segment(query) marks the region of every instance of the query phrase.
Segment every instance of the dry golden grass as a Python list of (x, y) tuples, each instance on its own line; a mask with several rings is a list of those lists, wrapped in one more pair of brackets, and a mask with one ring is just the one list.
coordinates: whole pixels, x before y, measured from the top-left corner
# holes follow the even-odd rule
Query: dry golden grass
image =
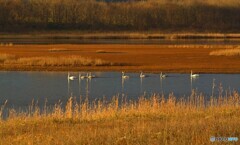
[(13, 43), (9, 42), (11, 43), (0, 43), (0, 46), (5, 46), (9, 47), (13, 46)]
[(57, 52), (70, 51), (68, 49), (62, 48), (52, 48), (47, 51), (53, 52)]
[(116, 64), (105, 61), (101, 59), (94, 59), (78, 56), (70, 55), (72, 56), (60, 57), (50, 57), (46, 56), (38, 57), (22, 57), (18, 58), (14, 55), (6, 54), (0, 54), (0, 62), (5, 64), (6, 65), (12, 65), (12, 64), (16, 65), (35, 66), (107, 66), (116, 65)]
[(2, 54), (0, 52), (0, 63), (2, 63), (6, 61), (6, 60), (10, 60), (15, 59), (15, 55), (9, 54), (4, 54), (6, 53)]
[(55, 105), (51, 113), (46, 113), (47, 107), (41, 112), (38, 106), (30, 105), (28, 113), (18, 113), (14, 110), (9, 111), (10, 116), (5, 120), (0, 121), (0, 144), (89, 144), (117, 144), (121, 145), (128, 144), (177, 144), (181, 145), (192, 144), (210, 144), (210, 136), (225, 137), (240, 137), (240, 95), (236, 92), (231, 93), (226, 93), (226, 97), (221, 95), (217, 98), (212, 98), (207, 102), (203, 95), (198, 95), (193, 92), (191, 96), (187, 98), (178, 99), (171, 94), (167, 99), (163, 97), (155, 95), (148, 99), (140, 97), (138, 101), (126, 101), (117, 97), (113, 97), (112, 101), (108, 102), (103, 100), (90, 103), (87, 99), (79, 103), (74, 98), (70, 97), (64, 109), (60, 103)]
[(239, 56), (240, 54), (240, 47), (236, 47), (238, 48), (226, 49), (217, 50), (210, 52), (210, 55), (217, 56)]

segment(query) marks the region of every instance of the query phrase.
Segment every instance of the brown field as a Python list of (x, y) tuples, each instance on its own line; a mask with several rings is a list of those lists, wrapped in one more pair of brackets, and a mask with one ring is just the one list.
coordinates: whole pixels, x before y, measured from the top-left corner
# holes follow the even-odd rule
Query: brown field
[[(122, 44), (103, 44), (97, 45), (93, 44), (77, 45), (70, 45), (66, 44), (60, 45), (0, 45), (0, 53), (4, 58), (0, 58), (0, 70), (23, 70), (64, 71), (122, 71), (120, 70), (131, 71), (162, 72), (190, 72), (191, 69), (195, 72), (206, 73), (240, 73), (240, 56), (212, 56), (209, 54), (213, 51), (225, 49), (232, 49), (238, 46), (224, 45), (138, 45), (132, 44), (128, 45)], [(45, 59), (49, 58), (61, 58), (60, 62), (66, 57), (72, 56), (72, 55), (94, 60), (100, 60), (108, 63), (111, 65), (102, 65), (98, 66), (94, 65), (87, 66), (55, 65), (32, 65), (35, 63), (5, 63), (1, 62), (3, 59), (12, 58), (25, 59), (23, 60), (34, 61), (34, 58), (41, 58)]]

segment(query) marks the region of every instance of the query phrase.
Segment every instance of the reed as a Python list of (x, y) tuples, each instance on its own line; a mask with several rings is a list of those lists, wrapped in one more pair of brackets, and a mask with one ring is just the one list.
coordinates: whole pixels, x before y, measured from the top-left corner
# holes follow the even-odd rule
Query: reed
[(227, 49), (223, 49), (217, 50), (210, 52), (209, 56), (210, 55), (215, 56), (240, 56), (240, 47), (236, 47), (238, 48)]
[(1, 61), (5, 64), (9, 65), (13, 64), (16, 65), (35, 66), (40, 66), (44, 67), (49, 66), (88, 66), (105, 66), (118, 65), (116, 64), (105, 61), (101, 59), (94, 59), (78, 56), (73, 56), (75, 55), (63, 57), (52, 57), (48, 56), (34, 57), (25, 57), (15, 58), (14, 56), (6, 54), (2, 54), (1, 56), (0, 54), (0, 63)]
[(52, 52), (59, 52), (70, 51), (68, 49), (62, 48), (52, 48), (47, 51)]
[(16, 56), (11, 54), (1, 53), (0, 54), (0, 63), (3, 63), (8, 60), (12, 60), (16, 58)]
[(240, 133), (240, 95), (236, 92), (228, 93), (207, 99), (204, 96), (193, 91), (192, 95), (186, 98), (176, 98), (172, 93), (167, 97), (154, 95), (150, 98), (141, 97), (136, 101), (126, 101), (127, 98), (113, 97), (111, 101), (104, 100), (98, 100), (90, 102), (88, 99), (79, 102), (76, 98), (70, 97), (65, 107), (63, 107), (61, 102), (57, 103), (50, 112), (46, 111), (39, 112), (38, 106), (33, 104), (28, 113), (17, 113), (13, 110), (8, 114), (15, 114), (5, 120), (0, 121), (0, 144), (11, 144), (210, 144), (210, 136), (225, 136), (223, 137), (233, 136), (239, 137)]

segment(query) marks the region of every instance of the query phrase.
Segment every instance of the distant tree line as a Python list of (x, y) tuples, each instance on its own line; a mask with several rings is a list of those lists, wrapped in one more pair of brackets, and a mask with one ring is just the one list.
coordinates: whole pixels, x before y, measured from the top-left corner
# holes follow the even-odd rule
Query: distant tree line
[(161, 3), (157, 1), (138, 1), (116, 2), (112, 2), (89, 0), (0, 0), (0, 32), (42, 30), (86, 30), (93, 31), (97, 30), (106, 31), (116, 31), (127, 30), (140, 31), (151, 30), (192, 31), (216, 31), (220, 32), (223, 31), (240, 32), (240, 6), (218, 6), (201, 3), (185, 4), (187, 5), (171, 2), (165, 3)]

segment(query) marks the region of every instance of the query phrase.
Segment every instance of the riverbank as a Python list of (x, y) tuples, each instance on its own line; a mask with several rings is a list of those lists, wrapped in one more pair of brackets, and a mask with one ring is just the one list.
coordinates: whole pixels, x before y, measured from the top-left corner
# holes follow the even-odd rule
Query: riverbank
[(2, 33), (0, 37), (0, 39), (152, 39), (173, 40), (177, 40), (181, 39), (185, 40), (192, 39), (202, 39), (223, 40), (240, 39), (240, 34), (238, 33), (208, 33), (188, 32), (177, 32), (179, 33), (174, 32), (172, 33), (168, 31), (169, 32), (144, 31), (140, 32), (128, 31), (123, 31), (119, 32), (117, 31), (113, 32), (95, 31), (97, 32), (79, 31), (45, 31), (41, 32), (37, 32), (21, 33)]
[[(120, 144), (196, 144), (210, 144), (210, 137), (236, 137), (240, 138), (240, 121), (239, 96), (238, 92), (228, 93), (224, 96), (220, 95), (212, 98), (207, 102), (202, 95), (198, 95), (194, 93), (187, 98), (177, 99), (171, 94), (166, 98), (159, 96), (153, 96), (148, 99), (140, 97), (138, 101), (126, 102), (117, 97), (113, 97), (112, 101), (108, 102), (101, 100), (90, 103), (86, 100), (79, 103), (75, 99), (70, 97), (65, 107), (61, 107), (61, 103), (55, 105), (51, 113), (46, 114), (46, 110), (40, 111), (37, 105), (33, 102), (29, 109), (28, 113), (18, 113), (13, 110), (9, 110), (10, 117), (5, 120), (0, 120), (0, 144)], [(236, 143), (240, 141), (228, 142), (231, 143)], [(0, 116), (2, 111), (0, 109)], [(47, 109), (47, 106), (43, 108)]]
[[(188, 73), (192, 70), (199, 73), (240, 73), (240, 58), (238, 54), (230, 56), (219, 55), (209, 55), (213, 52), (220, 50), (231, 50), (239, 47), (236, 45), (157, 45), (151, 44), (147, 45), (133, 44), (81, 44), (77, 45), (61, 44), (37, 45), (4, 45), (0, 46), (0, 53), (2, 56), (0, 64), (0, 70), (17, 71), (126, 71), (137, 72), (141, 71), (148, 72), (167, 72)], [(94, 63), (81, 66), (82, 62), (74, 61), (69, 62), (62, 61), (66, 58), (72, 57), (77, 58), (84, 58), (84, 60), (89, 60)], [(62, 58), (57, 62), (58, 58)]]

